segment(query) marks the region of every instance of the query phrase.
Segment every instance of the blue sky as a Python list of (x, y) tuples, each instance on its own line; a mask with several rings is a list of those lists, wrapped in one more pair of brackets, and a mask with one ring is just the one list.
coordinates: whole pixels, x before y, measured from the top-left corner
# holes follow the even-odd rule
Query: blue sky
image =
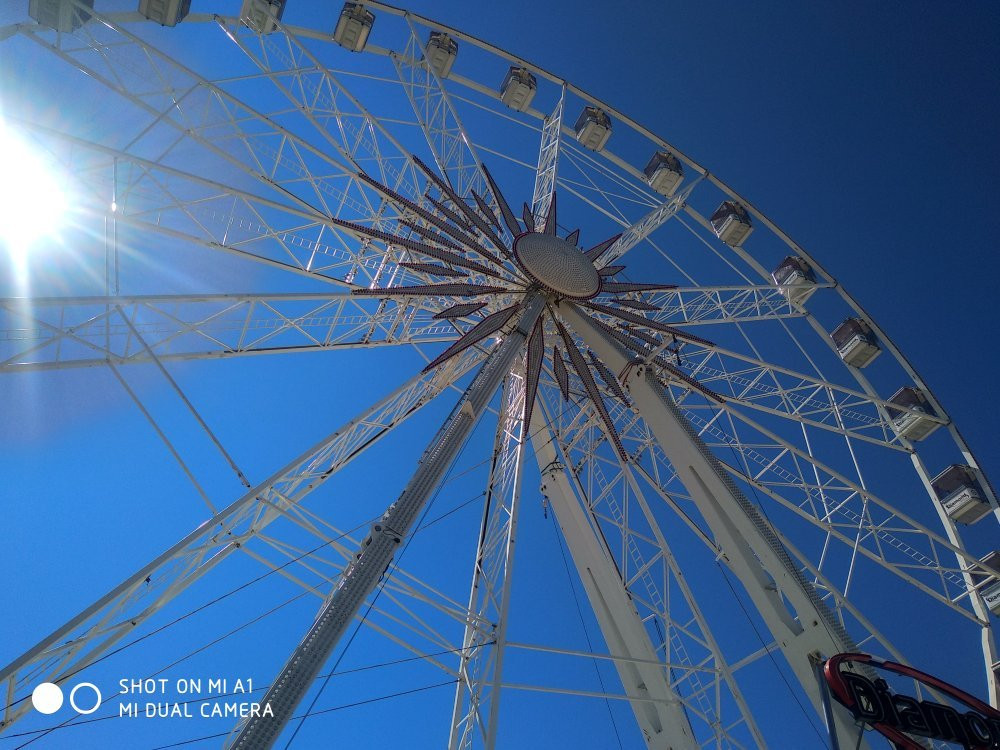
[[(637, 3), (603, 11), (573, 3), (501, 3), (424, 2), (410, 8), (507, 49), (571, 80), (669, 140), (749, 199), (825, 265), (894, 339), (951, 414), (989, 475), (1000, 470), (993, 384), (997, 361), (993, 286), (999, 274), (992, 188), (1000, 163), (993, 125), (997, 117), (997, 5), (966, 2), (960, 9), (929, 3)], [(8, 406), (0, 410), (0, 469), (7, 485), (0, 495), (8, 522), (0, 563), (9, 573), (9, 602), (0, 620), (0, 663), (7, 661), (202, 520), (204, 508), (116, 383), (104, 371), (86, 370), (32, 377), (0, 386)], [(255, 358), (177, 367), (175, 375), (252, 478), (259, 480), (406, 377), (417, 358), (380, 353), (368, 357), (350, 352), (333, 364), (297, 357)], [(576, 617), (554, 529), (540, 519), (534, 471), (526, 480), (524, 561), (518, 599), (527, 608), (542, 600), (564, 616)], [(284, 658), (284, 650), (265, 645), (309, 622), (316, 605), (299, 599), (250, 637), (229, 641), (197, 664), (198, 672), (238, 676), (246, 664), (254, 681), (265, 683)], [(337, 482), (336, 492), (371, 499), (347, 511), (348, 527), (397, 493), (410, 458), (448, 407), (444, 403), (421, 425), (407, 425), (386, 447), (404, 461), (372, 460)], [(312, 747), (333, 723), (359, 744), (382, 736), (383, 724), (416, 721), (441, 707), (428, 693), (380, 703), (308, 722), (296, 746)], [(615, 741), (603, 705), (571, 729), (541, 730), (559, 702), (528, 705), (518, 695), (510, 704), (521, 725), (503, 739), (531, 747), (540, 736), (555, 746), (604, 747)], [(129, 747), (148, 747), (229, 728), (225, 723), (116, 727), (110, 722), (47, 736), (36, 747), (100, 746), (126, 736)], [(226, 614), (175, 627), (164, 639), (163, 653), (182, 653), (207, 632), (220, 632), (295, 593), (275, 586), (266, 595), (241, 597)], [(436, 527), (419, 553), (425, 570), (441, 568), (462, 530), (474, 527), (479, 512), (470, 504)], [(212, 496), (233, 498), (240, 488), (213, 460), (193, 424), (177, 417), (170, 424), (209, 478)], [(324, 692), (317, 709), (391, 692), (383, 681), (361, 672)], [(456, 465), (473, 476), (447, 485), (430, 516), (475, 498), (477, 455), (471, 450)], [(345, 669), (401, 657), (406, 654), (363, 633), (344, 658)], [(113, 661), (101, 677), (147, 674), (163, 665), (157, 647)], [(134, 382), (165, 415), (180, 413), (153, 373), (136, 373)], [(173, 614), (260, 573), (245, 561)], [(553, 617), (551, 632), (538, 625), (534, 635), (566, 638), (577, 649), (599, 636), (593, 625), (560, 628)], [(7, 92), (19, 87), (8, 71), (28, 75), (0, 41), (0, 77)], [(288, 22), (307, 23), (318, 4), (289, 0)], [(401, 689), (432, 683), (436, 673), (424, 668), (397, 679)], [(567, 678), (591, 686), (592, 665), (560, 666)], [(800, 716), (793, 728), (799, 743), (815, 739)], [(65, 274), (69, 290), (79, 279), (70, 263), (45, 280)], [(64, 70), (51, 62), (30, 74), (42, 77)], [(929, 650), (944, 633), (931, 633), (926, 642)], [(335, 385), (350, 379), (350, 398)], [(541, 734), (520, 734), (533, 721)], [(201, 268), (178, 273), (200, 280)], [(19, 746), (0, 735), (0, 748)], [(629, 717), (616, 706), (618, 726)], [(761, 719), (777, 723), (780, 709)], [(476, 438), (489, 443), (489, 425)], [(212, 7), (196, 0), (194, 11)], [(984, 553), (990, 540), (976, 539)]]

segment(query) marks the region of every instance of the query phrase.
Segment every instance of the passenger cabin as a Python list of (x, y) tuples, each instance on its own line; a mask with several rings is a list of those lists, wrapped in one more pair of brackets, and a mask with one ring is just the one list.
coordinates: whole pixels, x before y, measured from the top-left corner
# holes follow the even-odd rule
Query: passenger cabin
[(889, 414), (894, 428), (899, 436), (908, 440), (917, 441), (924, 439), (941, 425), (939, 421), (929, 418), (935, 414), (921, 390), (908, 386), (900, 389), (889, 399), (889, 403), (899, 405), (900, 409), (889, 408)]
[(191, 0), (140, 0), (138, 10), (143, 16), (164, 26), (174, 26), (185, 18), (190, 10)]
[(281, 20), (287, 0), (243, 0), (241, 12), (241, 18), (250, 29), (260, 34), (267, 34), (275, 31), (277, 22)]
[(864, 368), (876, 358), (881, 350), (871, 329), (865, 321), (859, 318), (849, 318), (839, 325), (830, 335), (842, 360), (849, 365), (859, 368)]
[[(62, 33), (70, 33), (80, 27), (90, 18), (85, 9), (79, 9), (69, 0), (30, 0), (28, 8), (30, 17), (39, 24), (53, 29)], [(89, 8), (93, 8), (94, 0), (81, 0), (82, 4)]]
[(439, 78), (448, 78), (458, 53), (458, 43), (447, 34), (442, 32), (431, 31), (426, 47), (428, 60), (430, 67)]
[(949, 467), (931, 481), (931, 485), (942, 507), (951, 519), (958, 523), (969, 524), (975, 523), (990, 513), (991, 506), (985, 498), (975, 471), (969, 466), (956, 464)]
[(979, 590), (986, 605), (994, 615), (1000, 616), (1000, 551), (994, 551), (979, 560), (984, 566), (994, 572), (992, 576), (973, 572), (972, 577), (977, 585), (983, 584)]
[(683, 179), (683, 168), (677, 157), (667, 151), (656, 151), (644, 169), (644, 173), (651, 188), (664, 196), (672, 196)]
[(793, 304), (802, 304), (816, 291), (816, 281), (814, 272), (807, 262), (803, 258), (796, 256), (787, 256), (771, 275), (783, 295)]
[(578, 118), (575, 125), (576, 139), (585, 147), (594, 151), (602, 150), (610, 137), (612, 125), (609, 117), (606, 112), (596, 107), (586, 106)]
[(333, 34), (334, 41), (350, 51), (359, 52), (364, 49), (374, 23), (375, 15), (359, 3), (346, 2), (341, 12)]
[(740, 246), (750, 234), (753, 229), (750, 217), (745, 207), (734, 201), (724, 201), (711, 217), (710, 221), (717, 236), (728, 245), (735, 248)]
[(533, 74), (525, 68), (521, 67), (511, 66), (500, 87), (501, 101), (510, 108), (519, 111), (525, 111), (529, 108), (537, 90), (537, 82)]

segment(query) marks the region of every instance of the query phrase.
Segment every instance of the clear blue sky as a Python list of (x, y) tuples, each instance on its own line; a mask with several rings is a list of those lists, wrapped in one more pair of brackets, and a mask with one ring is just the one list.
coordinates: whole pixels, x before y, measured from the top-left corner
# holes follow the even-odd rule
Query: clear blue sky
[[(748, 198), (823, 263), (893, 338), (948, 409), (994, 483), (1000, 464), (993, 383), (998, 361), (994, 286), (999, 276), (993, 190), (1000, 163), (996, 137), (1000, 10), (995, 3), (677, 3), (642, 2), (603, 8), (566, 2), (465, 3), (451, 0), (410, 4), (413, 10), (469, 32), (564, 76), (668, 139)], [(189, 486), (107, 372), (85, 370), (0, 382), (0, 499), (6, 519), (0, 562), (8, 585), (0, 625), (0, 662), (5, 663), (198, 523), (205, 514)], [(318, 364), (305, 357), (251, 358), (178, 367), (175, 374), (252, 478), (259, 480), (395, 384), (417, 360), (380, 354), (371, 359), (355, 354)], [(196, 663), (200, 675), (248, 676), (263, 685), (285, 657), (282, 645), (312, 617), (314, 602), (299, 600), (245, 637), (231, 639)], [(332, 726), (361, 747), (404, 721), (423, 724), (426, 711), (441, 729), (450, 688), (441, 689), (310, 720), (293, 747), (314, 747)], [(240, 598), (226, 614), (175, 627), (156, 648), (132, 650), (101, 673), (105, 680), (148, 674), (179, 654), (293, 595), (294, 589), (275, 585), (262, 594)], [(526, 480), (525, 559), (520, 604), (541, 601), (563, 616), (576, 617), (551, 522), (540, 523), (534, 471)], [(228, 729), (228, 722), (139, 722), (124, 729), (114, 720), (52, 734), (31, 747), (107, 747), (123, 740), (138, 749)], [(511, 698), (520, 723), (505, 739), (532, 748), (541, 736), (553, 747), (616, 747), (603, 703), (574, 723), (543, 731), (559, 700), (533, 707)], [(346, 525), (393, 498), (409, 467), (372, 461), (334, 487), (343, 495), (365, 495)], [(443, 564), (451, 544), (468, 546), (479, 508), (472, 504), (438, 526), (422, 552), (428, 570)], [(363, 672), (325, 690), (316, 709), (389, 693), (398, 682)], [(379, 650), (377, 637), (362, 634), (343, 662), (349, 668), (405, 656), (399, 648)], [(247, 561), (172, 612), (173, 616), (258, 573)], [(474, 477), (449, 484), (430, 515), (459, 505), (479, 492)], [(405, 428), (387, 448), (406, 457), (430, 435), (431, 420)], [(0, 42), (0, 96), (19, 87), (11, 70), (22, 71), (9, 42)], [(565, 632), (537, 625), (536, 639), (563, 636), (571, 648), (586, 648), (585, 635), (575, 619)], [(166, 414), (174, 407), (152, 373), (134, 376)], [(400, 673), (399, 691), (433, 682), (440, 673), (425, 668)], [(239, 488), (205, 458), (218, 497), (233, 498)], [(307, 24), (316, 2), (290, 0), (286, 21)], [(773, 747), (804, 747), (816, 738), (799, 716), (796, 739)], [(595, 690), (593, 668), (585, 663), (578, 675), (561, 663), (567, 677)], [(67, 69), (49, 58), (31, 77), (63, 74)], [(460, 458), (457, 471), (474, 466), (483, 456), (471, 452)], [(198, 431), (179, 419), (174, 428), (194, 442)], [(213, 3), (195, 0), (193, 11), (212, 10)], [(351, 377), (351, 398), (336, 385)], [(0, 736), (0, 750), (19, 745)], [(475, 444), (489, 443), (488, 425)], [(77, 281), (66, 266), (68, 290)], [(616, 707), (618, 724), (629, 717)], [(21, 40), (17, 50), (37, 50)]]

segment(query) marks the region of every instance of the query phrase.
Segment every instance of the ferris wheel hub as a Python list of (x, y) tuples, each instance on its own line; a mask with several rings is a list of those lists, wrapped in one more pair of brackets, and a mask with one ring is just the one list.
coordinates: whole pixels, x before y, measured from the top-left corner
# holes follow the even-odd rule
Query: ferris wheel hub
[(532, 280), (558, 295), (574, 299), (588, 299), (598, 295), (602, 281), (592, 262), (575, 244), (554, 235), (531, 232), (519, 236), (514, 242), (514, 249), (518, 262)]

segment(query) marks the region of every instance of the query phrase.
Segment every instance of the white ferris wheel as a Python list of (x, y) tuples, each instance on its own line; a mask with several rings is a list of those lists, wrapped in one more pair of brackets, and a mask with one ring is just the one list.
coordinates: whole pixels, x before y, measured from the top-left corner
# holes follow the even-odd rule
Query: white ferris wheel
[[(0, 33), (24, 80), (49, 82), (2, 112), (7, 128), (61, 174), (81, 261), (56, 266), (39, 289), (6, 285), (0, 307), (0, 393), (55, 388), (87, 426), (64, 470), (101, 489), (28, 499), (46, 517), (45, 548), (89, 551), (87, 561), (52, 598), (51, 617), (9, 602), (21, 629), (2, 646), (0, 740), (15, 746), (108, 746), (86, 736), (127, 737), (121, 746), (320, 746), (328, 738), (419, 747), (542, 746), (689, 748), (825, 747), (824, 700), (816, 664), (837, 653), (860, 651), (925, 667), (997, 703), (998, 498), (948, 414), (885, 332), (807, 250), (680, 148), (554, 73), (446, 24), (375, 1), (298, 16), (280, 0), (221, 3), (217, 14), (191, 12), (183, 0), (142, 0), (138, 9), (88, 0), (35, 0)], [(119, 717), (118, 680), (196, 675), (249, 678), (276, 716), (167, 725)], [(101, 713), (43, 716), (31, 708), (36, 685), (86, 681), (102, 687)], [(884, 746), (832, 707), (839, 735), (872, 748)], [(100, 519), (85, 531), (55, 517)], [(46, 451), (68, 450), (60, 436), (48, 434)]]

